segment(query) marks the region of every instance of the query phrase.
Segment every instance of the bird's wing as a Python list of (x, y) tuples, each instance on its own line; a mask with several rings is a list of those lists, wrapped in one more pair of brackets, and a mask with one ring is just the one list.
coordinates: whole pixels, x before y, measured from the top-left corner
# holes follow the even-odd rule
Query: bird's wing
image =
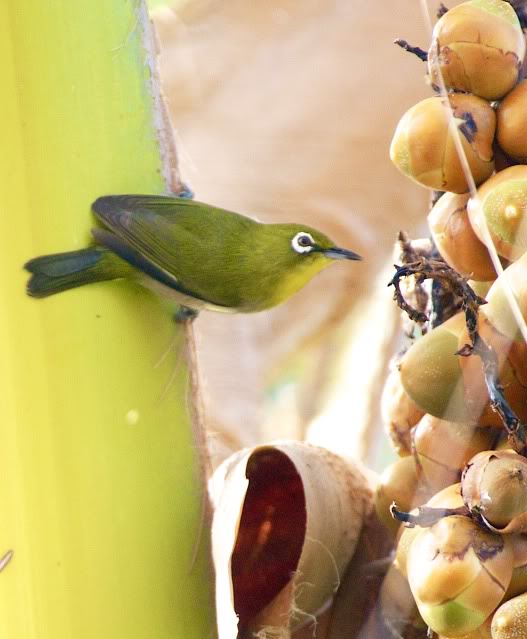
[(180, 277), (177, 265), (181, 263), (180, 248), (184, 242), (194, 247), (203, 240), (200, 233), (200, 220), (203, 216), (203, 204), (190, 200), (160, 196), (120, 195), (99, 197), (93, 204), (92, 208), (97, 216), (110, 231), (102, 229), (93, 229), (92, 233), (98, 242), (153, 279), (189, 297), (220, 308), (227, 307), (219, 300), (205, 298), (203, 292), (196, 291), (193, 286)]
[(145, 195), (118, 195), (100, 197), (92, 205), (93, 210), (102, 223), (130, 246), (177, 279), (179, 274), (174, 270), (179, 258), (178, 245), (185, 241), (195, 242), (198, 238), (186, 237), (193, 232), (183, 223), (189, 214), (199, 216), (202, 205), (194, 201), (181, 198)]

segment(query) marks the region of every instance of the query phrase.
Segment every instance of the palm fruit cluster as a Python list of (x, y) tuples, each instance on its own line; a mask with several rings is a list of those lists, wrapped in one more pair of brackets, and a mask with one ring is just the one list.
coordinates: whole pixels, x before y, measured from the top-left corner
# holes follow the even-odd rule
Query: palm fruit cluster
[[(498, 639), (527, 638), (527, 448), (522, 432), (527, 420), (527, 348), (520, 315), (527, 321), (527, 84), (522, 71), (526, 50), (524, 30), (525, 10), (520, 1), (472, 0), (440, 12), (427, 56), (427, 77), (435, 94), (410, 108), (397, 125), (390, 151), (392, 161), (405, 175), (432, 191), (434, 202), (428, 217), (434, 264), (441, 264), (463, 284), (475, 291), (476, 311), (470, 317), (463, 295), (439, 321), (419, 324), (412, 341), (388, 377), (382, 400), (383, 420), (398, 458), (383, 474), (376, 493), (376, 512), (394, 535), (395, 557), (381, 588), (379, 606), (383, 621), (393, 636), (410, 639), (429, 636)], [(486, 248), (493, 244), (504, 272), (497, 277), (498, 264)]]

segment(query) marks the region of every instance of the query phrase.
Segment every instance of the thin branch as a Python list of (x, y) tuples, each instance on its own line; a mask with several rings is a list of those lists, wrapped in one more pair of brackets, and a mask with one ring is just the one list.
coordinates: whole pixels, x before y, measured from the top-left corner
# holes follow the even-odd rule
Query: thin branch
[(470, 516), (470, 511), (465, 505), (457, 508), (436, 508), (424, 506), (417, 509), (418, 513), (414, 514), (398, 510), (395, 501), (390, 505), (390, 512), (393, 518), (404, 523), (411, 528), (416, 526), (423, 527), (431, 527), (441, 519), (450, 516)]
[(428, 61), (428, 53), (419, 47), (410, 45), (406, 40), (398, 38), (393, 42), (405, 50), (415, 55), (422, 61)]

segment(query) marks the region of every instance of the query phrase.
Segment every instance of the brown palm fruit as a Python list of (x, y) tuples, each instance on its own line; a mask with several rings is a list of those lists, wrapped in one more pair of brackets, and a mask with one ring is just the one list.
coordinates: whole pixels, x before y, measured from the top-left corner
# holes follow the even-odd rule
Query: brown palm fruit
[(507, 94), (517, 82), (519, 72), (525, 53), (525, 42), (518, 18), (510, 4), (501, 0), (474, 0), (458, 5), (447, 12), (436, 24), (433, 31), (432, 42), (428, 56), (429, 73), (433, 84), (439, 85), (438, 73), (442, 74), (447, 89), (454, 89), (477, 95), (488, 100), (496, 100)]
[(392, 517), (390, 511), (391, 504), (395, 502), (400, 510), (407, 512), (416, 506), (425, 503), (432, 493), (428, 486), (419, 478), (415, 458), (410, 455), (397, 460), (387, 467), (381, 475), (374, 496), (374, 502), (377, 514), (380, 520), (395, 536), (401, 523)]
[(456, 515), (443, 518), (429, 528), (423, 529), (414, 539), (409, 549), (407, 562), (408, 580), (421, 616), (432, 630), (448, 637), (459, 637), (474, 631), (481, 626), (503, 598), (511, 579), (513, 567), (513, 554), (510, 540), (500, 535), (485, 530), (470, 518)]
[(513, 572), (511, 581), (504, 597), (504, 602), (523, 593), (527, 592), (527, 535), (523, 534), (515, 534), (510, 536), (514, 558)]
[[(499, 332), (488, 319), (486, 315), (486, 305), (479, 310), (477, 325), (479, 335), (486, 344), (492, 347), (497, 357), (499, 374), (498, 379), (504, 390), (505, 397), (512, 409), (521, 420), (527, 419), (527, 347), (525, 343), (515, 342)], [(492, 410), (485, 379), (482, 359), (476, 354), (460, 357), (460, 365), (462, 372), (463, 380), (464, 403), (467, 413), (472, 421), (477, 421), (480, 426), (491, 426), (502, 427), (502, 422), (498, 413)], [(458, 348), (462, 350), (465, 345), (470, 344), (470, 339), (465, 325), (459, 336)]]
[(467, 205), (470, 195), (466, 194), (445, 193), (435, 204), (428, 217), (429, 227), (437, 249), (447, 264), (464, 277), (480, 281), (492, 280), (496, 278), (496, 273), (491, 259), (486, 247), (479, 239), (472, 228), (467, 211)]
[(492, 619), (492, 639), (525, 639), (527, 636), (527, 593), (524, 593), (502, 604), (495, 612)]
[(527, 252), (507, 267), (502, 275), (499, 276), (489, 290), (486, 297), (487, 303), (484, 308), (485, 315), (496, 329), (502, 334), (512, 340), (525, 342), (507, 296), (507, 284), (517, 302), (524, 320), (527, 321)]
[(491, 447), (499, 432), (486, 428), (479, 428), (474, 424), (458, 423), (441, 420), (430, 415), (425, 415), (417, 425), (414, 434), (414, 445), (422, 474), (427, 483), (435, 492), (460, 481), (462, 472), (466, 464), (476, 453), (487, 450)]
[(379, 596), (380, 610), (382, 618), (384, 622), (394, 637), (405, 637), (414, 630), (426, 631), (426, 625), (422, 619), (417, 608), (407, 580), (395, 564), (392, 564), (389, 569), (383, 581)]
[[(413, 541), (421, 530), (419, 527), (402, 527), (399, 531), (396, 549), (396, 553), (394, 563), (403, 575), (407, 578), (407, 559), (409, 549)], [(453, 509), (463, 507), (464, 503), (461, 493), (461, 484), (457, 483), (447, 487), (434, 495), (426, 502), (426, 506), (434, 508), (446, 508)], [(417, 509), (412, 512), (417, 515)]]
[(497, 122), (496, 137), (501, 148), (511, 157), (523, 164), (527, 163), (527, 81), (524, 80), (515, 87), (500, 104), (497, 110)]
[(517, 260), (527, 249), (527, 224), (524, 220), (527, 214), (527, 165), (515, 165), (497, 173), (482, 184), (477, 191), (477, 197), (470, 198), (467, 207), (471, 224), (476, 234), (482, 242), (486, 244), (486, 227), (498, 254), (512, 261)]
[[(449, 105), (446, 98), (436, 96), (423, 100), (409, 109), (399, 122), (391, 144), (390, 156), (394, 164), (406, 175), (422, 185), (433, 189), (458, 193), (466, 193), (469, 188), (456, 146), (455, 138), (449, 127)], [(473, 95), (454, 94), (448, 97), (466, 157), (475, 182), (479, 184), (487, 179), (494, 171), (493, 144), (496, 117), (494, 111), (487, 102)]]
[(385, 383), (381, 400), (381, 413), (386, 432), (395, 450), (399, 456), (409, 455), (412, 449), (411, 434), (413, 428), (424, 414), (406, 392), (401, 382), (399, 369), (394, 368), (389, 374)]
[(436, 417), (450, 421), (466, 422), (471, 421), (465, 405), (463, 381), (460, 363), (461, 358), (457, 355), (459, 338), (465, 328), (464, 313), (458, 313), (416, 341), (407, 351), (402, 358), (399, 365), (401, 381), (405, 390), (420, 409)]
[(478, 513), (489, 528), (502, 534), (527, 532), (527, 459), (512, 450), (504, 451), (487, 451), (479, 453), (468, 463), (462, 477), (462, 494), (465, 505), (472, 511)]

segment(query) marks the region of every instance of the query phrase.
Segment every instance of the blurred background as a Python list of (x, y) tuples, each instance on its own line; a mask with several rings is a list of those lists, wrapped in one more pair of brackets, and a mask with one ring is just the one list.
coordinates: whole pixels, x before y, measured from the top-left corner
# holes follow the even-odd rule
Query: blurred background
[(237, 448), (281, 438), (307, 439), (343, 454), (363, 459), (376, 469), (385, 465), (390, 454), (383, 441), (379, 402), (390, 359), (400, 341), (399, 316), (387, 284), (393, 269), (393, 246), (399, 229), (421, 237), (428, 206), (426, 191), (410, 182), (392, 166), (389, 157), (390, 141), (399, 118), (415, 102), (430, 95), (424, 79), (425, 64), (392, 43), (398, 36), (425, 47), (429, 39), (419, 4), (414, 0), (364, 2), (349, 0), (188, 0), (172, 3), (151, 0), (151, 10), (160, 40), (160, 75), (176, 137), (181, 177), (201, 200), (271, 222), (304, 222), (329, 234), (337, 244), (352, 249), (365, 257), (361, 263), (337, 263), (316, 277), (307, 287), (279, 308), (252, 316), (225, 317), (204, 312), (195, 323), (203, 399), (214, 464)]

